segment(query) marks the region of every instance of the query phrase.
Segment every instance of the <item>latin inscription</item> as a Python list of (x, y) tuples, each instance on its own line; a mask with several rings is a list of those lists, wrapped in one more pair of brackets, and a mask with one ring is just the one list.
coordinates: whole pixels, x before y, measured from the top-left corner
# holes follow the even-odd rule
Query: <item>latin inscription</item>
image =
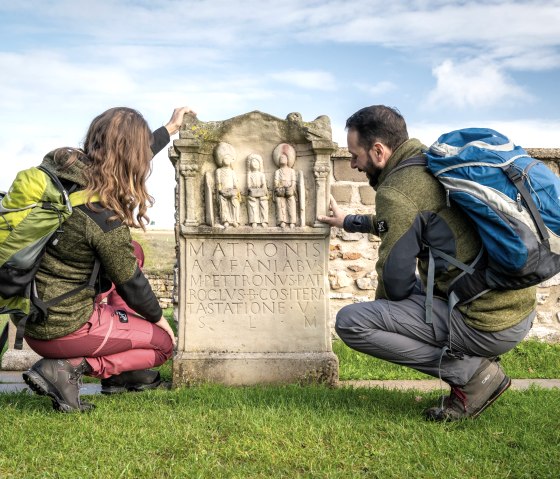
[(291, 321), (299, 317), (297, 324), (304, 328), (317, 328), (317, 314), (324, 315), (325, 285), (322, 243), (315, 241), (250, 241), (246, 242), (190, 239), (187, 243), (186, 259), (187, 265), (186, 304), (187, 314), (197, 318), (198, 328), (210, 328), (218, 321), (225, 322), (242, 317), (249, 329), (257, 329), (265, 321)]

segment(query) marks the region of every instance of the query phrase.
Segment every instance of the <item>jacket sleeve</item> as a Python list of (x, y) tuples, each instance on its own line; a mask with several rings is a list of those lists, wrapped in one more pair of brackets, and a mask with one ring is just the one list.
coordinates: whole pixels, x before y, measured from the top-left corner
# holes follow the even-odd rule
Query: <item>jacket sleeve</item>
[(128, 306), (149, 321), (154, 323), (160, 320), (162, 315), (162, 310), (154, 293), (148, 281), (140, 268), (136, 265), (136, 269), (132, 277), (123, 283), (119, 284), (115, 284), (117, 293), (124, 299)]
[(343, 229), (348, 232), (355, 232), (379, 234), (375, 225), (375, 217), (370, 215), (347, 215), (344, 220)]
[(166, 128), (163, 126), (156, 130), (152, 133), (153, 137), (153, 142), (151, 146), (151, 149), (154, 156), (160, 152), (170, 141), (170, 137), (169, 133)]

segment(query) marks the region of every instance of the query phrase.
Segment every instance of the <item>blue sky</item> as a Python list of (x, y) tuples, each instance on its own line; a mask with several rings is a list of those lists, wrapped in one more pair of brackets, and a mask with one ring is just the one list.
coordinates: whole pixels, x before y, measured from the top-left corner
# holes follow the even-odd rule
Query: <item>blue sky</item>
[[(6, 190), (18, 170), (38, 164), (46, 152), (60, 146), (80, 146), (91, 119), (109, 107), (124, 105), (140, 110), (154, 129), (166, 122), (175, 106), (190, 105), (203, 121), (218, 121), (258, 109), (281, 118), (297, 110), (306, 122), (326, 113), (331, 119), (334, 140), (341, 146), (346, 146), (345, 119), (360, 107), (373, 104), (396, 105), (408, 121), (409, 133), (429, 145), (446, 131), (469, 126), (487, 126), (499, 130), (523, 147), (560, 147), (560, 0), (538, 1), (512, 0), (319, 0), (151, 0), (22, 0), (0, 2), (0, 165), (0, 190)], [(156, 157), (149, 188), (157, 203), (149, 213), (156, 227), (172, 228), (174, 173), (165, 150)]]

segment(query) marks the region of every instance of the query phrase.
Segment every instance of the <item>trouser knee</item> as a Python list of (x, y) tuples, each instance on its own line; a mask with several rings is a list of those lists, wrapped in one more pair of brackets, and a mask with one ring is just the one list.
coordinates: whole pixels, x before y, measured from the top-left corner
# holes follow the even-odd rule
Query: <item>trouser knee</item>
[(173, 343), (171, 339), (167, 333), (160, 329), (156, 327), (154, 330), (154, 336), (152, 340), (152, 345), (155, 355), (156, 365), (160, 365), (164, 363), (173, 356)]
[(355, 326), (353, 308), (354, 305), (347, 305), (339, 310), (336, 316), (335, 326), (335, 330), (339, 337), (343, 339), (350, 334), (352, 330)]

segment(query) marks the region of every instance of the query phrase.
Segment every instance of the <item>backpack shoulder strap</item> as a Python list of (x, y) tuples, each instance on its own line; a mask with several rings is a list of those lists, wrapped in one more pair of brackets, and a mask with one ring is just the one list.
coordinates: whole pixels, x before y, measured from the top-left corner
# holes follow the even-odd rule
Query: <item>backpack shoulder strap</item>
[(62, 184), (58, 177), (52, 172), (47, 168), (43, 166), (38, 166), (37, 169), (41, 171), (47, 175), (61, 193), (63, 198), (64, 203), (69, 209), (71, 212), (71, 206), (67, 190)]
[(85, 190), (79, 190), (72, 192), (69, 196), (70, 202), (73, 207), (78, 206), (85, 204), (89, 201), (93, 203), (101, 201), (99, 196), (96, 192), (90, 199), (86, 194)]

